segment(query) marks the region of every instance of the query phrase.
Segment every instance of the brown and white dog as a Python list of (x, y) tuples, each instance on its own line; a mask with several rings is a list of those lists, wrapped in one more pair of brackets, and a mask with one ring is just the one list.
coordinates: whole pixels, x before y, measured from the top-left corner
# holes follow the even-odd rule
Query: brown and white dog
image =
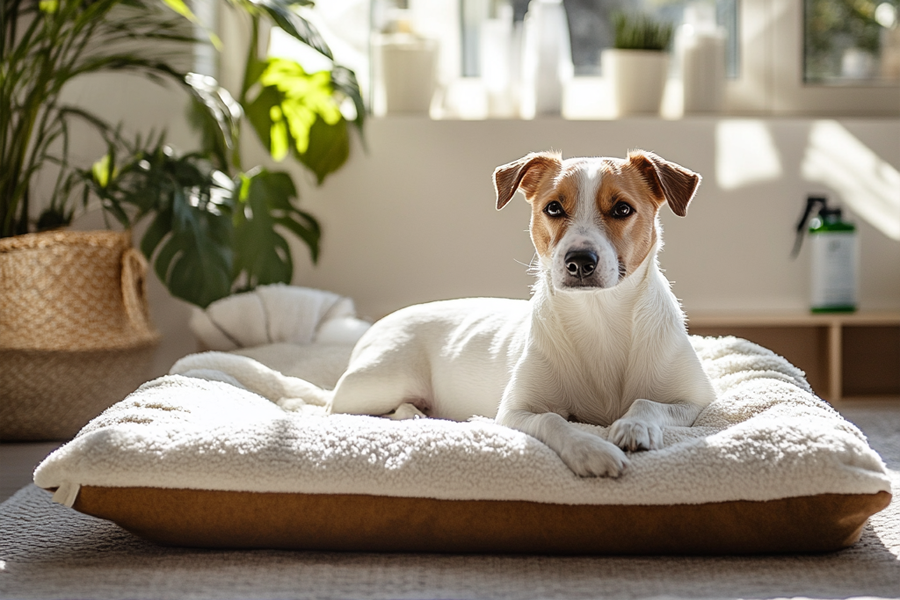
[[(611, 158), (578, 158), (563, 160), (559, 154), (535, 153), (497, 168), (493, 174), (499, 210), (521, 189), (532, 208), (531, 235), (537, 254), (537, 280), (531, 300), (473, 298), (417, 305), (395, 312), (375, 324), (356, 344), (348, 369), (332, 392), (316, 389), (316, 401), (327, 403), (330, 412), (390, 416), (394, 418), (431, 417), (464, 420), (479, 414), (535, 437), (553, 449), (573, 472), (581, 476), (619, 476), (629, 463), (625, 452), (661, 448), (665, 426), (689, 426), (716, 395), (686, 335), (683, 313), (656, 261), (662, 238), (657, 213), (664, 204), (683, 217), (699, 183), (699, 175), (648, 152), (635, 151), (626, 160)], [(572, 424), (570, 420), (610, 427), (608, 441)]]

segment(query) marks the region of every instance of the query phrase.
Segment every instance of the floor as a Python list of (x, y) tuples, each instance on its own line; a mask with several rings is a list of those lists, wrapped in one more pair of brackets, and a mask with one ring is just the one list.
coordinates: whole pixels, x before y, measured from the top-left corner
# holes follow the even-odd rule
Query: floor
[(54, 450), (60, 446), (63, 442), (37, 442), (35, 443), (0, 443), (0, 502), (4, 501), (20, 489), (32, 481), (32, 473), (37, 465)]

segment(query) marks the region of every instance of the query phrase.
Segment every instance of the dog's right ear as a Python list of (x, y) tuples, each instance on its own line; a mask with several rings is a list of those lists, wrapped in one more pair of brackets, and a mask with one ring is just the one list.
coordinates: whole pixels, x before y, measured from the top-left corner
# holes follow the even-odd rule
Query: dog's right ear
[(558, 172), (561, 164), (561, 156), (557, 154), (544, 152), (545, 153), (532, 153), (511, 163), (497, 167), (493, 175), (498, 210), (502, 209), (511, 199), (518, 189), (522, 189), (527, 197), (534, 194), (543, 175), (549, 170)]

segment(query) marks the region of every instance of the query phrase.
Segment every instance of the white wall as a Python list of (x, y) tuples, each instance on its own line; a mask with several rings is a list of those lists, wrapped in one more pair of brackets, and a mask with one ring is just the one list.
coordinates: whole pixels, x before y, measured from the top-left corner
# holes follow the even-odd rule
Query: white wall
[[(666, 247), (659, 259), (687, 311), (803, 310), (807, 308), (809, 257), (804, 251), (795, 262), (789, 258), (796, 222), (808, 193), (830, 191), (834, 184), (861, 188), (854, 202), (888, 201), (892, 218), (900, 222), (900, 188), (886, 188), (900, 168), (900, 120), (843, 120), (838, 123), (796, 119), (747, 120), (691, 119), (676, 121), (641, 119), (617, 121), (436, 121), (413, 117), (371, 120), (366, 127), (366, 152), (357, 143), (348, 164), (319, 188), (295, 165), (284, 163), (303, 185), (301, 206), (318, 216), (325, 232), (319, 265), (311, 266), (305, 247), (297, 246), (295, 284), (328, 289), (353, 297), (361, 315), (375, 319), (404, 305), (436, 299), (475, 295), (527, 297), (532, 279), (525, 270), (533, 255), (527, 231), (529, 209), (520, 195), (501, 212), (495, 210), (491, 175), (494, 167), (536, 150), (558, 149), (566, 156), (591, 155), (624, 156), (629, 149), (645, 148), (701, 173), (705, 179), (686, 219), (662, 210)], [(900, 309), (900, 244), (857, 216), (862, 252), (860, 303), (862, 309)], [(177, 357), (196, 349), (186, 325), (190, 307), (170, 298), (155, 280), (151, 288), (152, 315), (166, 339), (157, 356), (156, 371), (162, 374)], [(804, 174), (804, 166), (817, 151), (851, 167)], [(845, 135), (827, 143), (810, 134), (830, 126)], [(262, 152), (250, 152), (245, 162), (266, 162)]]

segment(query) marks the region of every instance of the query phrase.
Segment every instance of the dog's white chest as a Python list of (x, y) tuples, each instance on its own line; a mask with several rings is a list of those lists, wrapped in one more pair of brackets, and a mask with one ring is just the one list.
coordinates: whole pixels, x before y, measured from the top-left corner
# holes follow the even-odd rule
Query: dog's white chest
[(630, 367), (639, 358), (635, 354), (641, 352), (635, 345), (631, 315), (618, 313), (593, 294), (580, 293), (574, 297), (554, 298), (552, 310), (545, 307), (546, 314), (538, 318), (532, 333), (534, 345), (543, 356), (539, 367), (548, 370), (547, 377), (541, 377), (556, 389), (541, 390), (553, 399), (565, 416), (593, 424), (608, 425), (621, 416), (634, 400), (635, 386)]

